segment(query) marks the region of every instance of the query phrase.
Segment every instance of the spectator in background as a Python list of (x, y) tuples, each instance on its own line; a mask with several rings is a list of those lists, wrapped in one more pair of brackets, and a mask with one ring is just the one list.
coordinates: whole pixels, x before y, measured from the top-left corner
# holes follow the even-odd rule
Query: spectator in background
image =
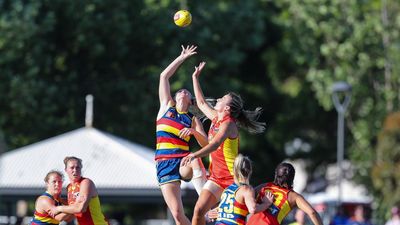
[(357, 205), (354, 211), (354, 215), (350, 218), (346, 224), (347, 225), (371, 225), (371, 224), (366, 217), (366, 213), (365, 209), (363, 205)]
[(338, 207), (337, 210), (337, 212), (330, 223), (330, 225), (346, 225), (348, 221), (348, 217), (345, 213), (343, 208), (342, 207)]
[(391, 218), (384, 224), (387, 225), (400, 225), (400, 211), (398, 206), (394, 206), (391, 210)]

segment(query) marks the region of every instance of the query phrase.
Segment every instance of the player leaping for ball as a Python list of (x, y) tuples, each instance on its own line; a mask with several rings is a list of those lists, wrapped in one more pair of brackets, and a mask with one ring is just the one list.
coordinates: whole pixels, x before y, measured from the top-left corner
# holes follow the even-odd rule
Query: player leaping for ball
[(188, 58), (196, 53), (196, 46), (187, 46), (186, 48), (182, 46), (181, 54), (160, 74), (159, 92), (160, 108), (157, 116), (156, 129), (157, 143), (155, 157), (157, 164), (157, 175), (159, 184), (165, 201), (172, 214), (176, 224), (191, 224), (184, 212), (181, 196), (180, 182), (184, 179), (190, 179), (192, 174), (192, 182), (199, 194), (206, 180), (204, 165), (202, 164), (201, 159), (195, 160), (185, 166), (181, 166), (181, 159), (189, 154), (189, 140), (191, 136), (195, 137), (200, 146), (204, 146), (208, 143), (206, 134), (199, 119), (189, 112), (189, 107), (192, 103), (192, 94), (186, 89), (181, 89), (177, 91), (174, 98), (171, 96), (169, 79), (176, 71), (181, 64)]
[(257, 121), (261, 113), (261, 108), (257, 108), (253, 111), (245, 110), (243, 105), (243, 101), (238, 94), (231, 92), (218, 99), (216, 105), (212, 108), (206, 101), (200, 86), (199, 80), (199, 76), (206, 63), (202, 62), (196, 68), (192, 76), (194, 89), (197, 105), (202, 112), (212, 121), (208, 134), (209, 144), (197, 151), (188, 155), (182, 160), (184, 165), (195, 159), (210, 155), (210, 166), (209, 168), (210, 176), (203, 189), (195, 206), (194, 213), (192, 220), (192, 225), (205, 224), (205, 217), (206, 212), (216, 205), (219, 200), (224, 189), (234, 182), (233, 171), (233, 163), (239, 151), (239, 132), (238, 127), (241, 127), (252, 133), (259, 133), (265, 131), (265, 123)]

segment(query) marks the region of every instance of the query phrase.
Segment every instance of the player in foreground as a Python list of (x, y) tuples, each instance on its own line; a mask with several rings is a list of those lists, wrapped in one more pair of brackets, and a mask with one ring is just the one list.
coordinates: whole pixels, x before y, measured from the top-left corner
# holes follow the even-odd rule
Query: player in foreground
[(190, 224), (189, 219), (185, 216), (181, 197), (181, 190), (180, 186), (181, 180), (191, 180), (199, 194), (206, 180), (206, 176), (204, 166), (201, 161), (201, 159), (195, 160), (185, 166), (181, 166), (181, 159), (189, 154), (189, 140), (193, 135), (201, 147), (208, 143), (206, 134), (199, 119), (189, 112), (189, 108), (192, 103), (192, 94), (186, 89), (181, 89), (177, 91), (174, 98), (171, 96), (169, 79), (174, 75), (179, 66), (188, 58), (195, 54), (197, 46), (187, 46), (186, 48), (182, 46), (181, 54), (160, 74), (159, 93), (160, 106), (157, 118), (157, 143), (155, 157), (157, 164), (157, 175), (159, 184), (165, 201), (171, 212), (176, 224)]
[(246, 224), (246, 218), (249, 213), (252, 214), (266, 210), (273, 202), (274, 197), (271, 192), (264, 196), (262, 200), (259, 204), (256, 202), (254, 190), (250, 184), (250, 179), (252, 172), (252, 164), (249, 158), (239, 154), (236, 158), (234, 164), (234, 183), (226, 188), (222, 194), (220, 203), (218, 207), (218, 217), (215, 224), (218, 225), (242, 225)]
[(195, 96), (197, 105), (207, 118), (212, 120), (208, 135), (209, 144), (197, 151), (188, 155), (182, 160), (183, 165), (189, 164), (193, 159), (197, 159), (205, 156), (210, 155), (210, 165), (209, 169), (210, 175), (196, 203), (192, 220), (192, 225), (205, 224), (205, 216), (208, 210), (215, 206), (219, 201), (222, 193), (225, 188), (234, 183), (233, 170), (233, 163), (239, 151), (239, 126), (252, 133), (262, 133), (265, 129), (265, 124), (257, 121), (261, 113), (261, 107), (253, 111), (244, 110), (243, 101), (238, 94), (231, 92), (218, 99), (216, 105), (212, 108), (206, 101), (199, 83), (199, 76), (206, 63), (202, 62), (196, 68), (192, 76)]

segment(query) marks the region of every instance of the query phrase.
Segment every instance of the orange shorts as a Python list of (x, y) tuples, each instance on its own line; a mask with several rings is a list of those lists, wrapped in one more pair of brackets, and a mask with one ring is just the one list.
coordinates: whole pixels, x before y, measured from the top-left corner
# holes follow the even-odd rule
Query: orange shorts
[(234, 183), (234, 179), (233, 176), (224, 177), (220, 178), (214, 177), (212, 173), (209, 178), (208, 176), (208, 179), (212, 181), (224, 189), (225, 189), (229, 186)]

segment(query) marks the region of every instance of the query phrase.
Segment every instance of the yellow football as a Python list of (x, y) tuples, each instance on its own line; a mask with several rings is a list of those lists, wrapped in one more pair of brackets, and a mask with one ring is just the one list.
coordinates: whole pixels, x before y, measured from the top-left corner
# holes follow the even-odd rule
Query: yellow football
[(174, 16), (174, 21), (177, 26), (181, 27), (185, 27), (189, 25), (192, 21), (192, 17), (190, 12), (187, 10), (180, 10), (176, 12)]

